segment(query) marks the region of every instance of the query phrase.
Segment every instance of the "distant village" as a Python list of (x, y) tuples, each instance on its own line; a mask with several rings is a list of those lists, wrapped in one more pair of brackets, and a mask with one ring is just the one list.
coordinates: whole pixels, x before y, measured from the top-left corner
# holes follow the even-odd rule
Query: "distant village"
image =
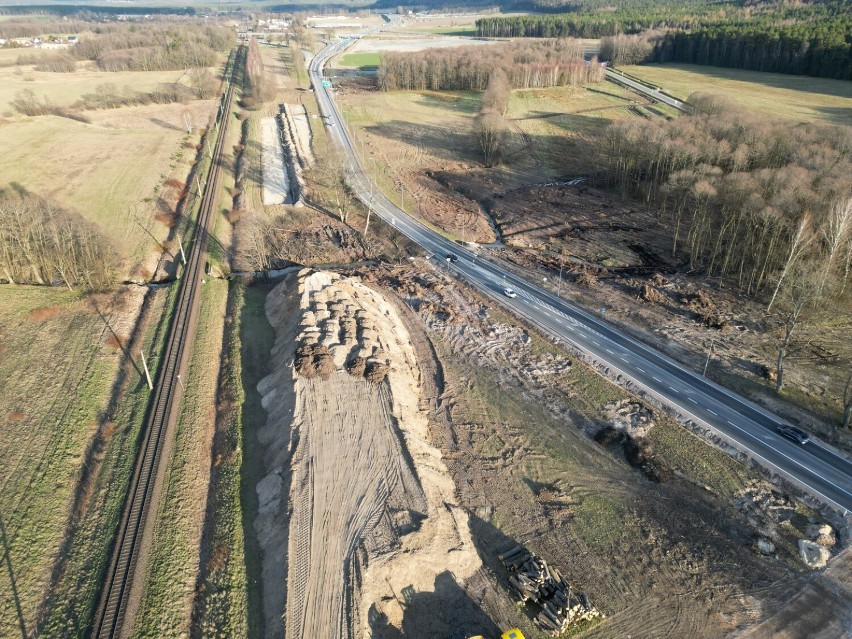
[(29, 48), (52, 49), (64, 49), (78, 43), (78, 35), (69, 35), (67, 36), (47, 36), (44, 38), (36, 37), (13, 38), (8, 40), (0, 38), (0, 47), (13, 48)]

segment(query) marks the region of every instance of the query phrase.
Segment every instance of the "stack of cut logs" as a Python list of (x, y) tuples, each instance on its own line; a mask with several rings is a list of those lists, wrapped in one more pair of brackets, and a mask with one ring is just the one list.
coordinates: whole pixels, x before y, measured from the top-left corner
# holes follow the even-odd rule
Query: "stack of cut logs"
[(604, 615), (591, 605), (585, 592), (573, 593), (568, 580), (560, 574), (556, 568), (548, 566), (544, 560), (520, 546), (516, 547), (500, 555), (500, 559), (509, 572), (509, 583), (522, 602), (533, 602), (542, 608), (536, 618), (538, 626), (556, 635), (566, 630), (570, 624), (583, 620), (590, 620)]

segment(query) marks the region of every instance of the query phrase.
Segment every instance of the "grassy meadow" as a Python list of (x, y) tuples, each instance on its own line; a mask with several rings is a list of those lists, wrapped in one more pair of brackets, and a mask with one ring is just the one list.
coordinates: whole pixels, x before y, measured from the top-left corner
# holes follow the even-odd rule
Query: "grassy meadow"
[[(479, 92), (447, 91), (401, 91), (397, 92), (361, 92), (341, 95), (344, 116), (361, 141), (368, 158), (366, 167), (390, 198), (397, 176), (412, 170), (446, 167), (452, 163), (461, 162), (476, 166), (480, 163), (479, 152), (471, 137), (472, 124), (480, 103)], [(509, 139), (504, 167), (520, 181), (527, 182), (589, 170), (587, 153), (579, 151), (579, 144), (617, 119), (660, 116), (645, 108), (640, 98), (611, 83), (601, 83), (593, 86), (518, 90), (512, 91), (507, 112)]]
[[(60, 73), (35, 71), (33, 66), (16, 66), (0, 67), (0, 113), (13, 111), (11, 104), (19, 92), (31, 89), (41, 101), (46, 98), (52, 105), (69, 106), (77, 101), (85, 94), (94, 93), (99, 84), (113, 84), (119, 91), (129, 86), (134, 91), (149, 92), (162, 83), (172, 83), (186, 76), (185, 71), (162, 71), (144, 72), (140, 71), (106, 72), (85, 68), (81, 68), (72, 73)], [(4, 57), (0, 57), (1, 64)]]
[(686, 99), (693, 92), (700, 91), (723, 95), (749, 109), (772, 117), (802, 121), (821, 121), (826, 123), (852, 125), (852, 83), (846, 81), (705, 66), (678, 64), (619, 67), (627, 73), (661, 87), (667, 92), (681, 99)]
[(22, 624), (32, 637), (37, 616), (65, 533), (76, 486), (88, 445), (99, 426), (117, 364), (117, 350), (106, 343), (111, 334), (90, 298), (56, 288), (4, 286), (0, 288), (0, 460), (0, 521), (5, 532), (0, 553), (7, 553), (7, 562), (0, 574), (0, 637), (20, 636)]
[(341, 68), (352, 68), (365, 69), (378, 67), (382, 62), (383, 56), (379, 53), (373, 53), (368, 52), (364, 53), (356, 53), (346, 54), (340, 57), (336, 62), (334, 66)]
[(158, 209), (157, 194), (164, 181), (174, 177), (186, 179), (195, 151), (183, 148), (182, 142), (190, 140), (185, 131), (170, 127), (124, 128), (102, 127), (56, 116), (40, 116), (21, 119), (0, 126), (5, 151), (0, 157), (0, 174), (3, 184), (17, 184), (32, 193), (53, 199), (60, 205), (77, 211), (103, 228), (125, 258), (129, 259), (128, 269), (147, 252), (156, 248), (156, 243), (139, 225), (149, 228), (158, 239), (164, 239), (165, 228), (153, 221)]

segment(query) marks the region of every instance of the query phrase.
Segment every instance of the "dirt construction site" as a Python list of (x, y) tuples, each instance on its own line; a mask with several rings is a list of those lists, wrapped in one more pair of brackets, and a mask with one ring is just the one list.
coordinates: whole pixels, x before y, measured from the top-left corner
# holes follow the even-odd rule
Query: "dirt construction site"
[[(256, 386), (266, 417), (245, 448), (256, 451), (251, 524), (259, 550), (262, 637), (495, 639), (512, 627), (529, 637), (765, 638), (846, 637), (852, 627), (852, 560), (844, 521), (809, 508), (680, 424), (675, 418), (627, 392), (566, 348), (501, 310), (501, 305), (464, 285), (375, 217), (368, 242), (330, 211), (280, 206), (286, 274), (267, 289), (265, 315), (275, 335), (265, 376)], [(565, 138), (552, 130), (559, 124), (587, 124), (587, 112), (625, 118), (641, 105), (618, 89), (570, 91), (570, 102), (547, 90), (513, 97), (513, 160), (497, 174), (479, 169), (465, 132), (477, 106), (465, 92), (380, 95), (344, 83), (340, 93), (362, 151), (374, 157), (368, 169), (375, 182), (414, 215), (462, 240), (481, 242), (480, 256), (539, 282), (591, 311), (605, 306), (608, 320), (695, 367), (703, 364), (708, 340), (715, 340), (708, 375), (724, 382), (735, 376), (750, 397), (766, 397), (762, 368), (772, 354), (771, 319), (707, 278), (685, 273), (672, 260), (663, 224), (644, 208), (574, 180), (586, 163), (582, 135), (568, 139), (575, 160), (568, 169), (552, 161)], [(813, 399), (834, 382), (812, 372), (846, 355), (835, 339), (844, 329), (837, 325), (796, 352), (790, 387), (812, 380), (805, 392)], [(311, 144), (321, 166), (324, 129), (317, 121)], [(305, 167), (308, 196), (322, 180)]]
[[(264, 633), (266, 637), (496, 637), (507, 628), (520, 627), (527, 637), (554, 636), (543, 602), (528, 594), (556, 574), (564, 581), (550, 602), (567, 600), (559, 621), (585, 608), (596, 611), (566, 625), (568, 636), (613, 637), (841, 637), (848, 628), (850, 554), (840, 549), (846, 534), (652, 408), (626, 394), (531, 330), (503, 314), (493, 302), (460, 286), (419, 258), (412, 265), (336, 273), (304, 269), (290, 274), (267, 295), (266, 315), (276, 334), (267, 377), (258, 386), (269, 419), (258, 435), (265, 470), (256, 487), (259, 510), (253, 525), (261, 548)], [(831, 558), (828, 571), (813, 571)]]

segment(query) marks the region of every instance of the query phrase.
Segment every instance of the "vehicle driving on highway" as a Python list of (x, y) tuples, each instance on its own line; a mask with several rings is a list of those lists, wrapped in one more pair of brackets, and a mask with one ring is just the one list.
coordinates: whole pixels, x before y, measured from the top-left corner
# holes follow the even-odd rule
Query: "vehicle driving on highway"
[(458, 257), (452, 253), (448, 253), (446, 256), (446, 260), (449, 262), (454, 262), (458, 261)]
[(800, 444), (807, 444), (810, 440), (809, 435), (803, 431), (795, 427), (789, 426), (779, 426), (777, 430), (782, 436)]
[(516, 292), (511, 288), (505, 288), (503, 292), (505, 293), (503, 294), (510, 298), (516, 298), (517, 296)]

